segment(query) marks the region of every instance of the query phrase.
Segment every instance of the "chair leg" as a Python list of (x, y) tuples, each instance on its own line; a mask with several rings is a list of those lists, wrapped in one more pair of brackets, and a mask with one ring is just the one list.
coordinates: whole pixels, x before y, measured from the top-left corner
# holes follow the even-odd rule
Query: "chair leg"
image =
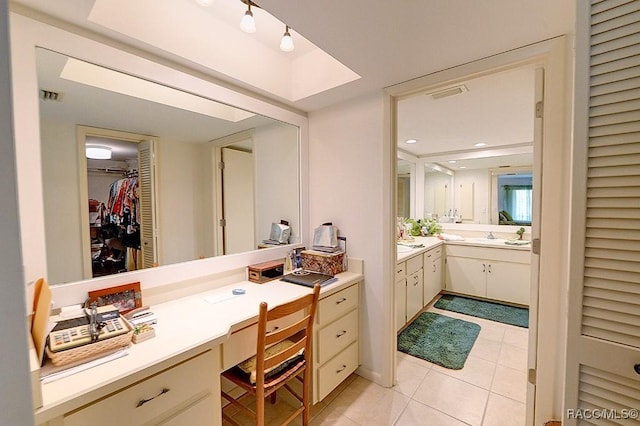
[(310, 390), (311, 370), (309, 367), (304, 369), (303, 392), (303, 399), (302, 403), (303, 407), (302, 418), (303, 422), (303, 426), (307, 426), (309, 423), (309, 410)]
[(256, 393), (256, 426), (265, 426), (265, 399), (264, 390), (258, 389)]
[(275, 404), (276, 402), (277, 393), (275, 390), (274, 392), (270, 394), (270, 400), (271, 404)]

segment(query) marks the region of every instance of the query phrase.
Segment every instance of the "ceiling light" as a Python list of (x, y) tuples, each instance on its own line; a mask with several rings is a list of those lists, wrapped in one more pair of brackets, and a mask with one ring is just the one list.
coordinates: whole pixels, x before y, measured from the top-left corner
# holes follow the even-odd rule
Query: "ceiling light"
[(476, 147), (483, 147), (487, 145), (486, 143), (480, 142), (473, 145)]
[(285, 28), (285, 32), (281, 40), (280, 47), (281, 51), (289, 52), (294, 50), (294, 45), (293, 40), (289, 32), (289, 28), (286, 24)]
[(413, 144), (417, 143), (417, 140), (415, 139), (409, 139), (404, 142), (408, 144)]
[(452, 164), (458, 162), (455, 160), (449, 160), (448, 163)]
[(106, 146), (96, 145), (86, 145), (86, 157), (90, 159), (111, 159), (112, 153), (111, 148)]
[(243, 31), (248, 33), (252, 33), (256, 32), (256, 25), (255, 20), (251, 11), (251, 5), (256, 5), (249, 0), (244, 1), (247, 5), (247, 10), (243, 16), (240, 23), (240, 27)]
[(466, 169), (466, 166), (461, 166), (458, 168), (462, 169)]
[(197, 3), (203, 6), (209, 6), (214, 3), (215, 0), (195, 0)]

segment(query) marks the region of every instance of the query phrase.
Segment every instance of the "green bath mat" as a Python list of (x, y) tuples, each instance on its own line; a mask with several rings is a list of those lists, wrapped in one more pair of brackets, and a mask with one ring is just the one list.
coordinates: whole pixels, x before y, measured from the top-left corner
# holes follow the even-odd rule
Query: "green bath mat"
[(493, 302), (483, 301), (454, 295), (444, 294), (434, 305), (434, 307), (494, 321), (525, 328), (528, 328), (529, 312), (527, 308), (520, 308)]
[(397, 342), (399, 351), (431, 362), (447, 368), (457, 370), (462, 369), (469, 353), (480, 331), (480, 325), (430, 312), (424, 312), (417, 318), (404, 330), (399, 334)]

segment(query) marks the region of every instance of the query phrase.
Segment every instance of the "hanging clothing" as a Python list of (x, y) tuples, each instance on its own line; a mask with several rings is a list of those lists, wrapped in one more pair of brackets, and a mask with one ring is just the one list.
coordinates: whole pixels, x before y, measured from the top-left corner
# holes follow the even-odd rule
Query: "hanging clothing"
[(138, 177), (130, 177), (118, 180), (112, 183), (109, 192), (109, 198), (107, 206), (108, 214), (119, 218), (119, 223), (123, 223), (123, 220), (126, 216), (128, 220), (125, 224), (129, 224), (130, 222), (139, 223), (139, 198)]

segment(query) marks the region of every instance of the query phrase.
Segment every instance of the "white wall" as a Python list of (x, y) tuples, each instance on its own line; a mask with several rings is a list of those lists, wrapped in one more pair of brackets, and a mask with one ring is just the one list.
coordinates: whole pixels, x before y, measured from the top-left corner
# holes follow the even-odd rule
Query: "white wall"
[(384, 256), (385, 230), (391, 226), (393, 219), (384, 213), (391, 200), (384, 199), (385, 187), (392, 183), (391, 177), (385, 175), (385, 164), (391, 164), (390, 150), (384, 150), (383, 123), (384, 112), (382, 95), (377, 94), (364, 97), (310, 114), (309, 158), (310, 227), (314, 228), (325, 222), (331, 222), (340, 229), (340, 235), (347, 236), (348, 256), (365, 259), (364, 266), (365, 281), (361, 291), (360, 331), (361, 335), (361, 372), (370, 378), (380, 382), (385, 368), (383, 355), (389, 344), (389, 336), (385, 331), (386, 304), (390, 302), (384, 299), (384, 286), (393, 287), (391, 282), (385, 282), (385, 263), (390, 260)]
[(7, 2), (0, 2), (0, 100), (0, 176), (0, 234), (2, 242), (0, 246), (0, 312), (2, 312), (2, 327), (0, 327), (0, 338), (3, 343), (0, 372), (0, 425), (33, 425), (31, 393), (28, 372), (27, 342), (25, 330), (25, 290), (23, 281), (22, 258), (20, 247), (20, 225), (18, 217), (18, 210), (11, 93), (11, 72), (8, 59), (9, 54)]

